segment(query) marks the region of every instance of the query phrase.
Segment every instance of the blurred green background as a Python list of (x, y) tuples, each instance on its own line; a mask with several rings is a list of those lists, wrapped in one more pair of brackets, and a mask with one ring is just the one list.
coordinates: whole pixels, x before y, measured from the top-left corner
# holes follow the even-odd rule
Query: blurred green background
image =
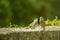
[(0, 26), (4, 26), (8, 25), (11, 21), (12, 24), (16, 24), (22, 26), (22, 25), (26, 26), (31, 23), (34, 19), (40, 16), (43, 16), (45, 19), (50, 18), (48, 19), (53, 19), (55, 15), (56, 16), (60, 17), (60, 0), (0, 0)]

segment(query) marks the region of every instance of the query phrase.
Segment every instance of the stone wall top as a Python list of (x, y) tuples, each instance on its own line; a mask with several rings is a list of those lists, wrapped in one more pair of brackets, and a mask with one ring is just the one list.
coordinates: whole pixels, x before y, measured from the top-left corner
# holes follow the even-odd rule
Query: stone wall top
[[(27, 28), (0, 28), (0, 34), (7, 34), (15, 32), (33, 32), (40, 31), (38, 32), (43, 31), (43, 28), (39, 27), (37, 27), (35, 28), (30, 29), (32, 28), (25, 29)], [(46, 26), (44, 31), (60, 31), (60, 26)]]

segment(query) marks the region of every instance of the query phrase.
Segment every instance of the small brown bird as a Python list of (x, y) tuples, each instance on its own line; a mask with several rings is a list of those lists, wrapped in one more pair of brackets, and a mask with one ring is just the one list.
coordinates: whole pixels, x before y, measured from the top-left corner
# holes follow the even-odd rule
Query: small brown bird
[(38, 23), (38, 21), (43, 29), (44, 31), (45, 29), (45, 21), (43, 17), (41, 16), (39, 19), (39, 22), (38, 19), (38, 18), (34, 19), (34, 21), (27, 27), (30, 28), (35, 28), (35, 25), (39, 24)]
[(45, 29), (45, 21), (43, 17), (41, 15), (40, 20), (40, 24), (43, 29), (44, 31)]

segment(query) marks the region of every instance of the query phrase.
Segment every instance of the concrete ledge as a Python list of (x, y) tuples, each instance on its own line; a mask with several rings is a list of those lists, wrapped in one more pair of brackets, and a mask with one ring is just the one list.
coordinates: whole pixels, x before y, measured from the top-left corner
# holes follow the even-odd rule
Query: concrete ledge
[[(38, 27), (34, 28), (30, 29), (32, 28), (25, 29), (27, 28), (0, 28), (0, 34), (5, 34), (15, 32), (32, 32), (39, 31), (43, 31), (43, 28), (41, 27)], [(46, 26), (45, 29), (45, 31), (60, 31), (60, 26)]]
[(46, 26), (45, 29), (45, 31), (42, 31), (44, 30), (40, 27), (35, 27), (37, 28), (32, 29), (28, 28), (30, 29), (20, 28), (0, 28), (0, 40), (60, 40), (60, 26), (52, 26), (54, 27), (48, 26), (50, 27)]

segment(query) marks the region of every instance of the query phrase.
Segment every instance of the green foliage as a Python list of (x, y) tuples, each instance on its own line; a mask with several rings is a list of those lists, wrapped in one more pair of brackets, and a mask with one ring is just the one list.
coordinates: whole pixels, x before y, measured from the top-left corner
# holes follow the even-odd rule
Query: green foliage
[[(45, 21), (45, 25), (48, 26), (60, 26), (60, 18), (59, 20), (57, 16), (54, 16), (56, 17), (52, 20), (48, 19)], [(15, 27), (19, 27), (21, 26), (15, 25), (17, 24), (13, 24), (10, 22), (8, 26), (5, 27), (11, 27), (9, 28)], [(22, 25), (21, 27), (23, 27), (25, 26)], [(40, 25), (35, 25), (38, 26)]]
[(20, 26), (17, 26), (19, 25), (13, 24), (10, 22), (9, 24), (4, 27), (10, 28), (14, 28), (15, 26), (15, 28)]
[(52, 20), (48, 19), (45, 21), (46, 26), (60, 26), (60, 21), (57, 16), (54, 17), (56, 18)]
[(16, 24), (22, 26), (22, 25), (26, 26), (32, 22), (35, 18), (42, 16), (46, 19), (46, 18), (53, 19), (54, 16), (56, 15), (60, 17), (60, 8), (59, 4), (60, 6), (60, 1), (58, 0), (0, 0), (0, 26), (5, 26), (9, 24), (11, 21), (12, 24)]

